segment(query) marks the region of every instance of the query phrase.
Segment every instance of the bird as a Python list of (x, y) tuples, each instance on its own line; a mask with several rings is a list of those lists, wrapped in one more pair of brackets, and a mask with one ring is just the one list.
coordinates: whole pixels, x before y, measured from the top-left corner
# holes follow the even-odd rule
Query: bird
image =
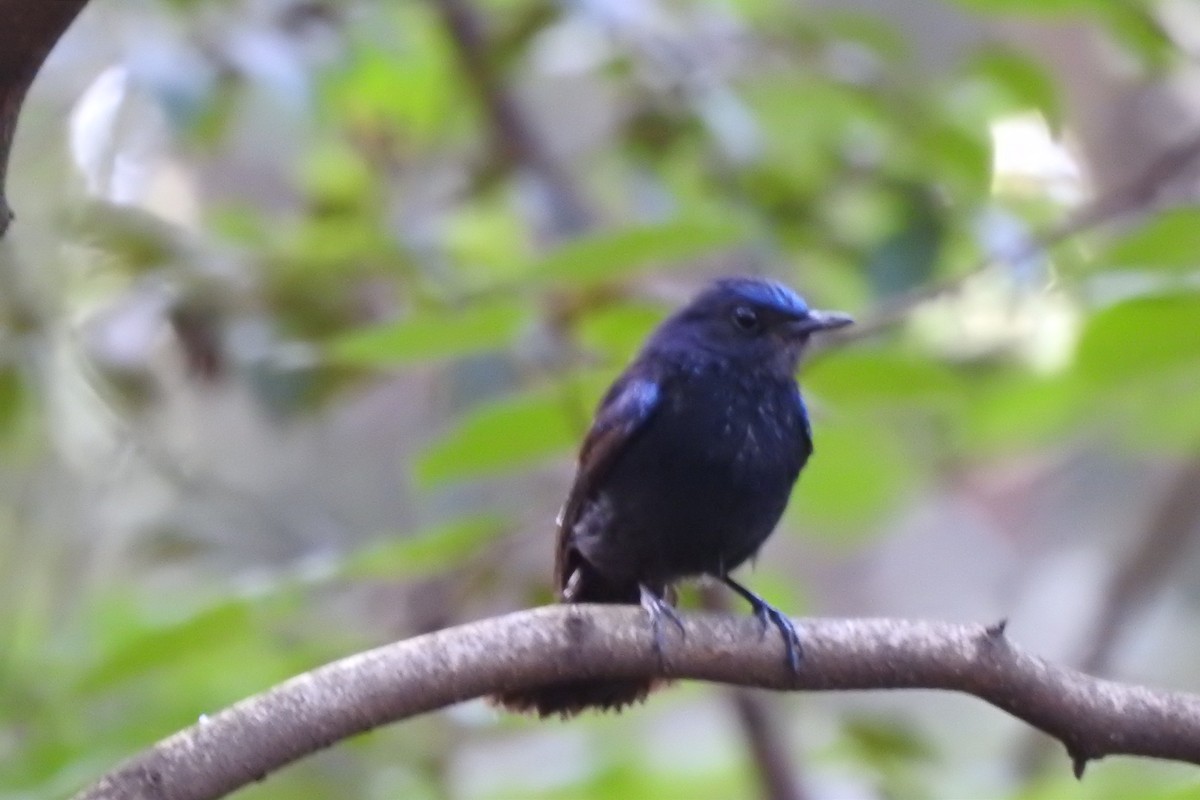
[[(790, 619), (729, 574), (755, 555), (779, 522), (798, 476), (813, 453), (812, 428), (795, 376), (803, 353), (812, 336), (853, 324), (847, 314), (811, 309), (800, 295), (779, 281), (756, 277), (725, 277), (707, 284), (692, 300), (663, 321), (602, 398), (579, 452), (576, 475), (558, 517), (554, 580), (559, 603), (640, 604), (648, 613), (661, 659), (663, 620), (684, 628), (674, 606), (674, 586), (682, 580), (707, 576), (723, 583), (747, 601), (766, 631), (773, 624), (783, 638), (787, 663), (797, 671), (802, 653), (799, 635)], [(573, 680), (497, 694), (491, 699), (506, 710), (567, 717), (589, 709), (614, 711), (643, 700), (657, 684), (656, 679)]]

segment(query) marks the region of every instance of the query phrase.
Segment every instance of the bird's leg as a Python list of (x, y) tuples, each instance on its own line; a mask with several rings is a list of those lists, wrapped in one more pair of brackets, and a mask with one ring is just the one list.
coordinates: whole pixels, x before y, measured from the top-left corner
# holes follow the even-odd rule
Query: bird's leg
[(681, 636), (687, 636), (683, 621), (673, 606), (662, 599), (660, 595), (652, 589), (644, 584), (639, 584), (640, 598), (641, 605), (650, 617), (654, 642), (654, 649), (661, 665), (664, 665), (664, 642), (662, 632), (662, 618), (666, 617), (679, 628)]
[(762, 598), (727, 575), (720, 575), (722, 582), (750, 603), (755, 615), (759, 619), (764, 635), (769, 624), (774, 624), (784, 638), (787, 662), (793, 673), (799, 672), (799, 663), (803, 655), (802, 647), (798, 633), (790, 618), (769, 604)]

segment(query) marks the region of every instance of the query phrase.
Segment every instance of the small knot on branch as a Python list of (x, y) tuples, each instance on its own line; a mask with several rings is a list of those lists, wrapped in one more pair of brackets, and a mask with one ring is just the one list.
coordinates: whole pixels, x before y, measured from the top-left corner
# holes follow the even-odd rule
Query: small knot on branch
[(985, 627), (984, 631), (988, 641), (1004, 641), (1006, 638), (1006, 631), (1008, 623), (1008, 618), (1003, 618), (996, 622)]

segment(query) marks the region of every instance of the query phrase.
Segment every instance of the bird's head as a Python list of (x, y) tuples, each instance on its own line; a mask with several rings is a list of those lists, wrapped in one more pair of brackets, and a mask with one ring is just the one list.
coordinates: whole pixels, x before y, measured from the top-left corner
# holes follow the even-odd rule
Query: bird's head
[(814, 334), (847, 326), (853, 323), (852, 317), (841, 313), (811, 309), (797, 293), (779, 282), (767, 279), (738, 277), (719, 279), (702, 290), (694, 299), (666, 321), (655, 336), (656, 343), (669, 349), (683, 348), (746, 365), (766, 366), (789, 374), (794, 372), (805, 346)]

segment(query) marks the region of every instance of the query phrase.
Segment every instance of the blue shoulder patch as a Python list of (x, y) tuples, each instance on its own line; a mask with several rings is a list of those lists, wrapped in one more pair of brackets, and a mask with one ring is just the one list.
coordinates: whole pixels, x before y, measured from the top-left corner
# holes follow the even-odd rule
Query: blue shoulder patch
[(638, 423), (648, 417), (658, 403), (660, 392), (657, 382), (643, 378), (637, 378), (628, 382), (614, 399), (610, 407), (611, 413), (623, 416)]

